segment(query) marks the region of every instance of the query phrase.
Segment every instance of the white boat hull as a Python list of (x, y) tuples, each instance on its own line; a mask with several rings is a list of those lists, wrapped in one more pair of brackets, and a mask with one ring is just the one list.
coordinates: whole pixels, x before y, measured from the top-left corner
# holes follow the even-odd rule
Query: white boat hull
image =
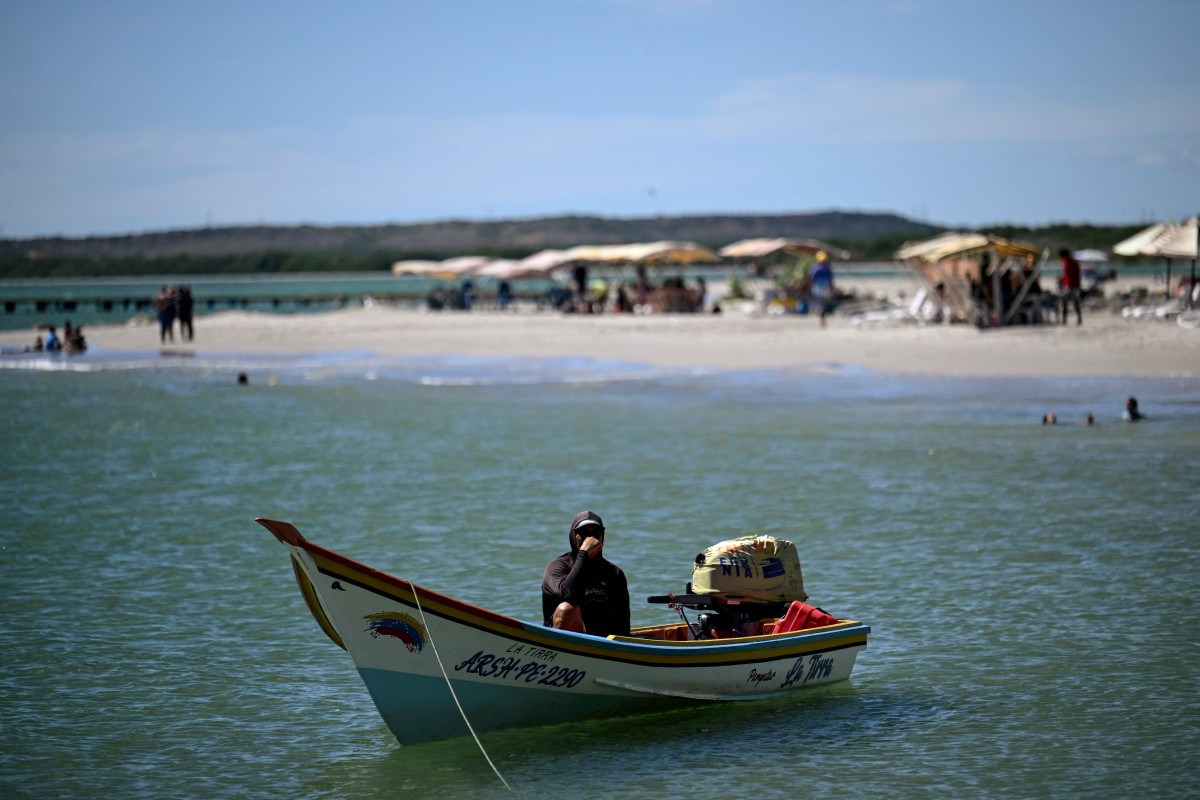
[(654, 710), (683, 702), (759, 699), (849, 678), (858, 653), (866, 646), (868, 626), (853, 621), (791, 633), (696, 641), (658, 641), (634, 637), (598, 637), (552, 629), (489, 612), (363, 566), (308, 542), (287, 523), (259, 520), (291, 549), (298, 582), (315, 617), (332, 639), (348, 650), (382, 717), (402, 745), (466, 735), (465, 714), (476, 732), (567, 721), (596, 715)]

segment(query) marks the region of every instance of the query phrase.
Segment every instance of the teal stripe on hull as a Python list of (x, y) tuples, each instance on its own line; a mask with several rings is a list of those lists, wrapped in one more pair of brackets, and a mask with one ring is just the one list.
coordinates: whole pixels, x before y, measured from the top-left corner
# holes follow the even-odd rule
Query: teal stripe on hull
[[(504, 687), (478, 682), (454, 681), (454, 689), (476, 733), (507, 728), (549, 724), (622, 713), (659, 711), (695, 702), (669, 698), (592, 695), (580, 693), (552, 691), (521, 686)], [(359, 669), (360, 674), (385, 722), (403, 746), (469, 734), (444, 680), (375, 669)]]

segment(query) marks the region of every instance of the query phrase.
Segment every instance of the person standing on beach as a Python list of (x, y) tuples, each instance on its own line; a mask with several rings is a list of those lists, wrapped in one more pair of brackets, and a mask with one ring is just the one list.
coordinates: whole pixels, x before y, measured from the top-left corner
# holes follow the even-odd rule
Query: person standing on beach
[(826, 317), (832, 305), (834, 294), (834, 285), (833, 274), (827, 253), (820, 251), (816, 255), (816, 262), (809, 276), (811, 284), (810, 295), (812, 304), (816, 306), (819, 312), (820, 324), (822, 328), (826, 327)]
[(176, 314), (175, 295), (169, 286), (163, 285), (154, 300), (157, 316), (160, 326), (160, 343), (165, 343), (169, 339), (174, 342), (173, 328)]
[(471, 309), (475, 293), (475, 286), (473, 280), (468, 276), (463, 279), (460, 289), (461, 301), (461, 306), (462, 310), (469, 311)]
[(633, 305), (634, 313), (644, 314), (654, 312), (653, 302), (655, 287), (648, 279), (645, 265), (639, 264), (636, 269), (635, 295)]
[(194, 336), (193, 323), (193, 311), (194, 303), (189, 287), (184, 286), (179, 288), (176, 300), (176, 306), (179, 323), (181, 339), (191, 342)]
[(630, 634), (630, 603), (626, 577), (620, 568), (603, 557), (605, 529), (601, 516), (591, 511), (582, 511), (574, 517), (569, 529), (570, 550), (547, 564), (542, 583), (542, 601), (545, 626), (605, 637), (612, 634), (626, 636)]
[(696, 280), (696, 287), (694, 291), (691, 311), (698, 313), (703, 313), (705, 309), (705, 305), (707, 293), (707, 285), (704, 276), (698, 276)]
[(1059, 253), (1062, 263), (1062, 273), (1060, 277), (1060, 283), (1062, 291), (1061, 304), (1061, 324), (1067, 324), (1068, 306), (1073, 303), (1077, 319), (1077, 325), (1082, 325), (1081, 304), (1081, 269), (1079, 263), (1068, 249), (1062, 248)]

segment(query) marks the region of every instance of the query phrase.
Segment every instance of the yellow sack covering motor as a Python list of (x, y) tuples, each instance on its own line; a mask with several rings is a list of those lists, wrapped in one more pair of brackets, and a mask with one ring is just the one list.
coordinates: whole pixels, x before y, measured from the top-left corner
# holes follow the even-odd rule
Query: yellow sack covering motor
[(806, 599), (800, 563), (796, 547), (788, 540), (764, 535), (743, 537), (723, 541), (711, 546), (697, 556), (692, 575), (692, 593), (708, 594), (727, 599), (741, 598), (749, 602), (787, 602)]

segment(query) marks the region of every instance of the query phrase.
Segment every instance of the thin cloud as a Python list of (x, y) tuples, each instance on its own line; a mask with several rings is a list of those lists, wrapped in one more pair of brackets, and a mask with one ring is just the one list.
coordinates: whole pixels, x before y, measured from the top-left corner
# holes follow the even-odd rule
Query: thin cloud
[(890, 144), (945, 142), (1025, 142), (1200, 133), (1200, 110), (1193, 104), (1178, 102), (1176, 94), (1162, 87), (1112, 106), (1076, 102), (1053, 104), (1035, 98), (1023, 87), (984, 88), (959, 79), (906, 79), (887, 76), (801, 73), (747, 82), (735, 90), (714, 99), (711, 111), (702, 122), (715, 135), (727, 137), (761, 137), (766, 141), (786, 140), (817, 143)]

